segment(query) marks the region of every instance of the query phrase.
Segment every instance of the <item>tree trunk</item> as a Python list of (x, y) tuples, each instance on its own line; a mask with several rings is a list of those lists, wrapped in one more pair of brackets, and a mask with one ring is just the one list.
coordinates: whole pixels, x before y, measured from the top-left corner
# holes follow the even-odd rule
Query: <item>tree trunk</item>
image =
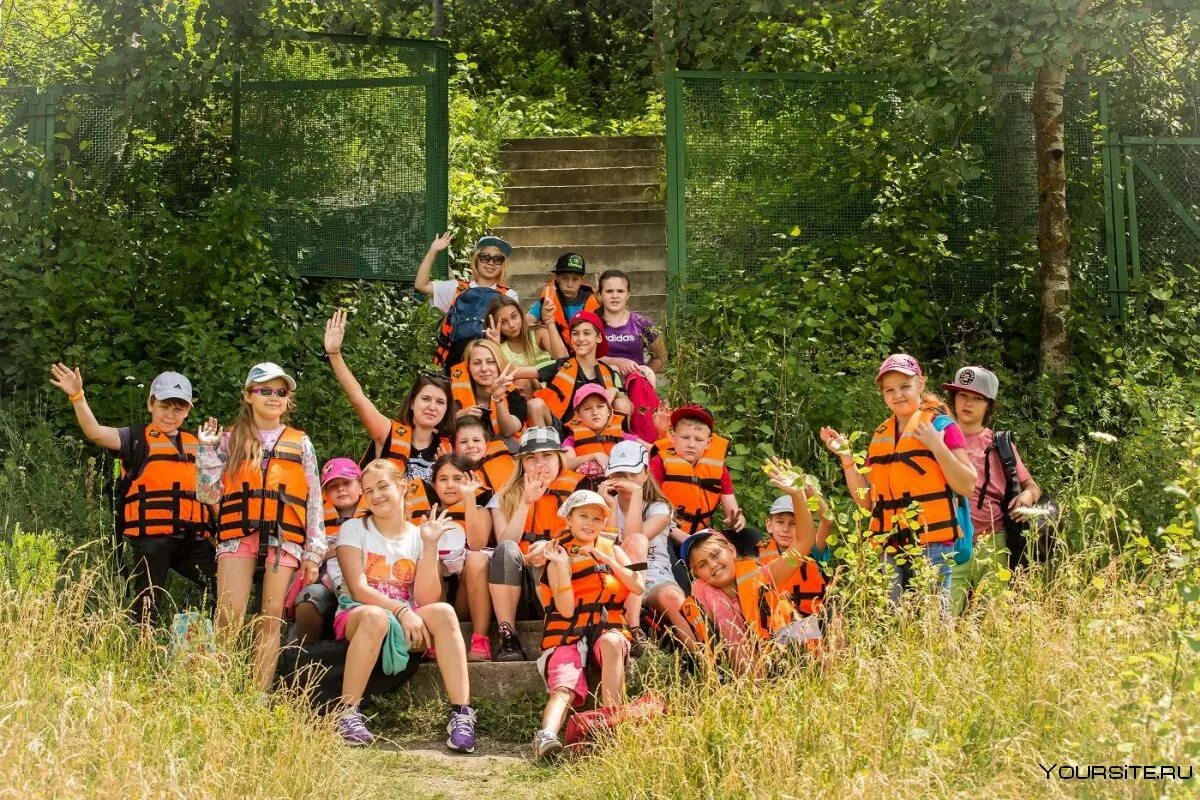
[(440, 38), (445, 34), (445, 25), (444, 0), (431, 0), (432, 18), (431, 38)]
[(1063, 377), (1069, 365), (1070, 353), (1068, 318), (1070, 301), (1071, 249), (1071, 227), (1067, 204), (1067, 180), (1066, 176), (1064, 99), (1067, 71), (1065, 65), (1045, 64), (1039, 69), (1035, 83), (1032, 104), (1037, 155), (1038, 225), (1039, 270), (1042, 316), (1040, 355), (1043, 375), (1053, 378)]

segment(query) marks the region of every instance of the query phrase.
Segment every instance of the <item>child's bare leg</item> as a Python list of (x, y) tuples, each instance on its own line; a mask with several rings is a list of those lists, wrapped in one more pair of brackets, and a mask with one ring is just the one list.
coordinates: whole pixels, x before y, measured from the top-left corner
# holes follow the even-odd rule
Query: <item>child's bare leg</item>
[(387, 611), (377, 606), (363, 605), (350, 612), (346, 627), (346, 638), (350, 642), (346, 657), (343, 684), (342, 703), (348, 706), (356, 706), (361, 702), (364, 691), (379, 656), (380, 650), (388, 632), (390, 624)]
[[(628, 555), (631, 562), (635, 564), (640, 563), (645, 563), (647, 557), (649, 541), (645, 535), (639, 534), (634, 534), (623, 539), (620, 547)], [(636, 595), (631, 593), (624, 604), (628, 624), (632, 627), (641, 627), (641, 614), (644, 595)], [(640, 573), (644, 580), (645, 572)]]
[(302, 645), (320, 641), (323, 635), (325, 622), (323, 614), (319, 611), (314, 603), (305, 601), (297, 604), (295, 610), (295, 630), (297, 642)]
[(488, 579), (490, 560), (486, 553), (479, 551), (469, 551), (467, 555), (462, 578), (465, 584), (462, 588), (461, 594), (465, 595), (471, 621), (473, 634), (488, 636), (492, 612), (492, 599)]
[(470, 694), (465, 645), (454, 609), (446, 603), (435, 603), (416, 609), (431, 635), (436, 649), (436, 659), (449, 700), (454, 705), (470, 705)]
[(553, 426), (553, 416), (545, 402), (541, 399), (535, 397), (527, 401), (527, 421), (530, 426)]
[(542, 714), (541, 721), (541, 729), (557, 734), (564, 724), (570, 705), (572, 694), (571, 690), (566, 688), (559, 688), (550, 692), (549, 698)]
[(280, 649), (280, 640), (284, 600), (296, 569), (280, 566), (277, 570), (269, 566), (264, 573), (262, 612), (257, 621), (254, 652), (255, 658), (255, 681), (260, 691), (266, 691), (270, 688), (275, 676)]
[(242, 626), (257, 564), (255, 559), (226, 557), (218, 561), (217, 578), (217, 609), (215, 628), (223, 645), (230, 645)]
[(661, 583), (648, 593), (647, 602), (665, 616), (672, 629), (672, 633), (688, 652), (694, 652), (699, 645), (681, 611), (685, 598), (682, 589), (677, 584), (669, 583)]
[(599, 638), (597, 646), (600, 652), (601, 664), (601, 685), (600, 700), (602, 706), (611, 706), (620, 704), (624, 701), (625, 660), (629, 645), (627, 640), (617, 631), (607, 631)]

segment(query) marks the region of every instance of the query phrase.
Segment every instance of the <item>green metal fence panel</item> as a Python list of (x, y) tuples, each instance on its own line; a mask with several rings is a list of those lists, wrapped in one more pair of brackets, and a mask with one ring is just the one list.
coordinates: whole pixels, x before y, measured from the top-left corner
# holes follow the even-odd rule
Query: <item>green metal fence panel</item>
[[(756, 283), (765, 265), (790, 247), (848, 267), (864, 251), (900, 247), (899, 231), (880, 222), (903, 162), (871, 155), (888, 150), (888, 136), (903, 136), (913, 115), (923, 112), (885, 81), (856, 75), (679, 72), (668, 75), (667, 102), (669, 268), (683, 301), (690, 291)], [(933, 161), (962, 164), (955, 182), (943, 190), (915, 171), (908, 189), (922, 192), (921, 203), (942, 215), (948, 255), (930, 266), (935, 289), (950, 307), (973, 301), (1019, 269), (1031, 273), (1037, 262), (1037, 199), (1034, 130), (1030, 113), (1031, 81), (997, 76), (992, 82), (990, 109), (970, 118), (952, 137), (938, 142), (906, 141), (891, 149), (918, 171)], [(1084, 81), (1069, 86), (1067, 141), (1077, 277), (1103, 297), (1112, 287), (1106, 245), (1113, 224), (1105, 200), (1104, 162), (1098, 142), (1107, 110), (1102, 82)]]
[(1125, 168), (1124, 191), (1129, 232), (1128, 241), (1131, 279), (1145, 278), (1150, 281), (1171, 274), (1182, 277), (1190, 274), (1190, 270), (1200, 266), (1200, 138), (1162, 138), (1125, 136), (1120, 139)]
[(448, 57), (444, 43), (391, 39), (368, 42), (354, 37), (312, 37), (286, 52), (242, 69), (239, 79), (236, 140), (239, 178), (273, 197), (268, 223), (272, 260), (310, 276), (411, 280), (430, 240), (445, 227), (448, 201)]

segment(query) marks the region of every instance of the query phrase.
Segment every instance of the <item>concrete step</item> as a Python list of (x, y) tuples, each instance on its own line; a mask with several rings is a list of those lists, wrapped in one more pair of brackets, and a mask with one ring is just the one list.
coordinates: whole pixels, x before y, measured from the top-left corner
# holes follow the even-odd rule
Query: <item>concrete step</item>
[(515, 227), (505, 226), (496, 229), (496, 233), (516, 248), (547, 245), (556, 246), (560, 242), (572, 242), (578, 244), (648, 244), (665, 243), (666, 233), (664, 222), (643, 224), (593, 224)]
[(563, 185), (507, 188), (505, 192), (505, 205), (516, 206), (533, 204), (552, 205), (571, 203), (645, 202), (658, 200), (659, 187), (657, 183), (644, 183), (577, 185)]
[(500, 154), (502, 168), (507, 171), (543, 168), (628, 167), (642, 166), (658, 168), (662, 162), (663, 151), (657, 148), (649, 149), (587, 149), (575, 150), (567, 149), (545, 150), (503, 150)]
[(559, 245), (525, 247), (514, 250), (509, 273), (510, 277), (528, 274), (535, 274), (544, 281), (557, 258), (564, 252), (576, 252), (584, 257), (589, 275), (594, 277), (606, 269), (615, 268), (629, 272), (666, 270), (666, 243), (626, 245), (587, 245), (565, 242)]
[[(538, 620), (518, 621), (516, 627), (519, 641), (527, 656), (535, 658), (540, 649), (543, 627), (542, 621)], [(499, 643), (498, 625), (493, 621), (489, 631), (489, 637), (494, 653), (498, 651)], [(469, 650), (472, 632), (472, 625), (468, 622), (461, 622), (460, 627), (464, 640)]]
[[(468, 671), (472, 701), (506, 702), (526, 698), (544, 698), (546, 694), (545, 684), (537, 670), (535, 661), (519, 662), (477, 662), (468, 664)], [(422, 663), (416, 673), (400, 691), (406, 692), (412, 702), (422, 702), (434, 699), (446, 700), (446, 695), (441, 675), (435, 662)], [(529, 654), (535, 659), (538, 654)]]
[(503, 151), (539, 150), (571, 150), (654, 149), (663, 147), (663, 138), (656, 136), (580, 136), (578, 137), (542, 137), (509, 139), (504, 142)]
[(666, 220), (665, 211), (660, 208), (622, 210), (609, 210), (600, 208), (582, 209), (526, 211), (510, 211), (501, 219), (502, 229), (548, 226), (605, 225), (634, 225), (655, 224), (665, 226)]
[(507, 186), (509, 190), (526, 187), (559, 186), (591, 186), (621, 184), (658, 184), (659, 172), (656, 166), (621, 167), (543, 168), (516, 170), (509, 172)]
[(510, 213), (531, 213), (554, 212), (583, 211), (604, 211), (608, 212), (623, 211), (648, 211), (663, 212), (663, 202), (657, 199), (630, 201), (608, 201), (603, 199), (596, 201), (581, 201), (525, 204), (505, 203)]

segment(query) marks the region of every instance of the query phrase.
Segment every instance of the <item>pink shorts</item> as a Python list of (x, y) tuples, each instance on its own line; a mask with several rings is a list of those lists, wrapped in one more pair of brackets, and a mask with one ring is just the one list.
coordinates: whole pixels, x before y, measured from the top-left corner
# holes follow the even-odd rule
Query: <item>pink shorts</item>
[[(239, 544), (235, 550), (218, 553), (217, 559), (232, 558), (252, 558), (257, 559), (259, 555), (260, 534), (254, 534), (237, 540)], [(278, 548), (269, 545), (266, 556), (266, 564), (270, 566), (274, 565), (277, 551), (278, 553), (280, 566), (296, 569), (300, 568), (300, 562), (297, 558)]]
[[(577, 707), (584, 703), (589, 693), (580, 643), (568, 645), (562, 645), (544, 652), (539, 660), (539, 668), (544, 678), (549, 692), (553, 693), (556, 689), (565, 688), (571, 690), (573, 697), (570, 705)], [(591, 658), (602, 668), (603, 662), (598, 639), (591, 648)], [(629, 656), (630, 640), (622, 635), (621, 639), (623, 646), (622, 658)]]

